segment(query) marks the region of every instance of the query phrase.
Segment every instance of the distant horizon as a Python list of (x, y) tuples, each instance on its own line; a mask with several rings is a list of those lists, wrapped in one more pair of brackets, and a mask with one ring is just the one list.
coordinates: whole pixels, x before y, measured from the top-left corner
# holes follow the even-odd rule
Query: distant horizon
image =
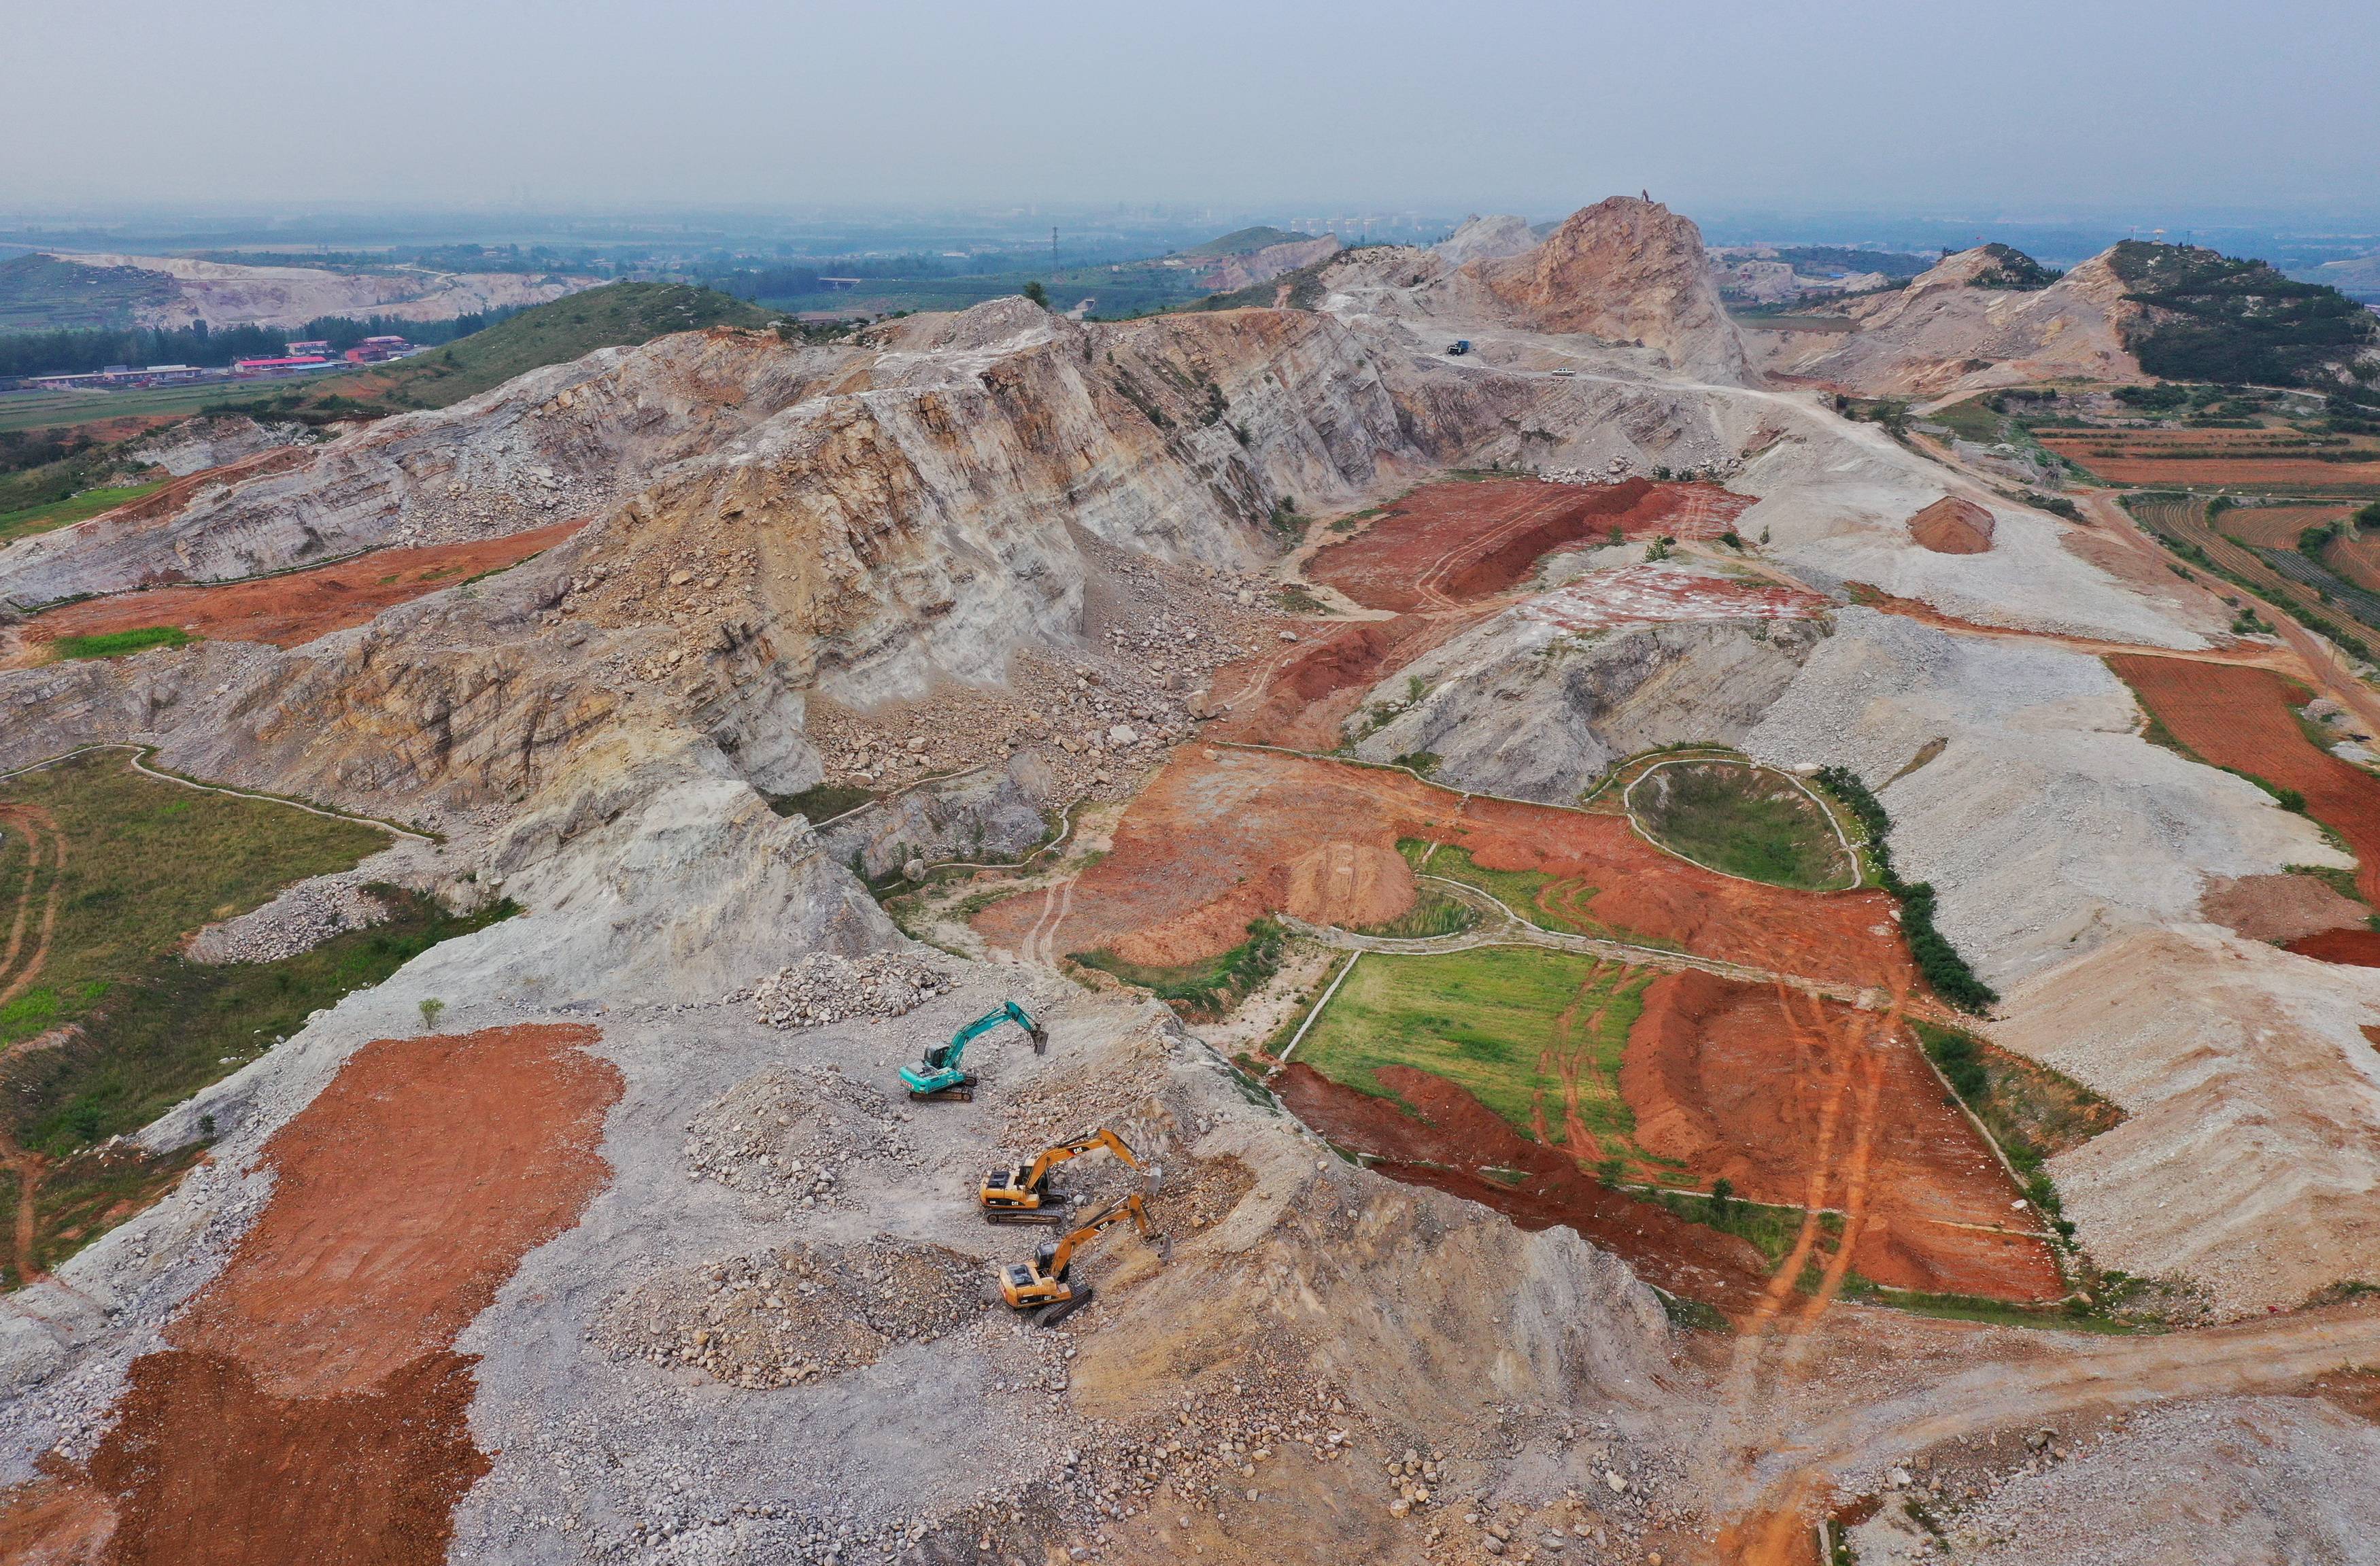
[(128, 209), (166, 202), (298, 210), (354, 204), (554, 212), (1077, 209), (1128, 204), (1280, 212), (1318, 198), (1353, 210), (1518, 211), (1532, 216), (1645, 188), (1681, 212), (2043, 213), (2103, 222), (2115, 213), (2380, 213), (2380, 99), (2366, 79), (2380, 52), (2380, 6), (2285, 0), (2249, 9), (2201, 0), (2006, 0), (1989, 12), (1855, 0), (1817, 7), (1706, 0), (1650, 10), (1600, 1), (1486, 0), (1458, 16), (1408, 0), (1381, 0), (1357, 17), (1338, 6), (1216, 0), (1193, 21), (1149, 9), (1053, 20), (948, 0), (890, 0), (865, 9), (691, 0), (666, 7), (598, 0), (565, 12), (525, 0), (429, 0), (397, 13), (261, 0), (227, 11), (158, 0), (89, 0), (78, 6), (31, 7), (12, 22), (9, 91), (0, 95), (0, 213)]

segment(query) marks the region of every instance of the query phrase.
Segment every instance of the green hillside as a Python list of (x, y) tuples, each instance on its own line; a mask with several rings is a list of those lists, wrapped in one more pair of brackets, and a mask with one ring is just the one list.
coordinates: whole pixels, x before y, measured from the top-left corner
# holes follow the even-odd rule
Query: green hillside
[(64, 329), (122, 328), (132, 324), (136, 306), (169, 304), (178, 297), (178, 285), (169, 274), (129, 267), (94, 267), (43, 254), (28, 254), (0, 262), (0, 333), (37, 332)]
[(1251, 253), (1277, 244), (1307, 242), (1317, 236), (1267, 226), (1254, 226), (1232, 232), (1201, 245), (1178, 252), (1186, 257), (1221, 257)]
[(2131, 299), (2170, 314), (2129, 330), (2126, 344), (2148, 372), (2168, 380), (2287, 385), (2323, 367), (2347, 359), (2375, 341), (2375, 326), (2370, 312), (2332, 287), (2291, 280), (2264, 261), (2224, 257), (2212, 249), (2126, 240), (2115, 246), (2108, 260)]
[(601, 347), (638, 345), (668, 334), (721, 325), (760, 327), (778, 318), (774, 313), (714, 290), (682, 285), (629, 282), (611, 285), (531, 308), (485, 331), (385, 367), (321, 383), (310, 391), (402, 408), (441, 408), (492, 388), (528, 370), (573, 360)]

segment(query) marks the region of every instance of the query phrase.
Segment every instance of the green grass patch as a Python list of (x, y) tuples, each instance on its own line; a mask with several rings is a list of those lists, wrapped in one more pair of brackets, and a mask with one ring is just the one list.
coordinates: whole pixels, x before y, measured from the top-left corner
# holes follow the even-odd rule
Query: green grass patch
[(1878, 1284), (1853, 1271), (1846, 1275), (1839, 1297), (1847, 1301), (1900, 1309), (1912, 1314), (1948, 1319), (2042, 1329), (2086, 1331), (2117, 1336), (2143, 1330), (2139, 1324), (2112, 1317), (2092, 1307), (2077, 1304), (2025, 1305), (1976, 1296), (1901, 1290)]
[[(1633, 1194), (1682, 1219), (1745, 1239), (1758, 1249), (1773, 1268), (1786, 1258), (1799, 1236), (1806, 1214), (1801, 1209), (1758, 1204), (1687, 1191), (1665, 1190)], [(1840, 1214), (1821, 1213), (1820, 1228), (1823, 1234), (1840, 1238), (1844, 1224)]]
[(1788, 777), (1765, 768), (1725, 760), (1669, 763), (1650, 770), (1629, 788), (1629, 807), (1653, 840), (1693, 861), (1742, 879), (1806, 891), (1843, 890), (1856, 883), (1856, 868), (1838, 838), (1828, 813)]
[(781, 817), (801, 816), (814, 823), (829, 820), (871, 802), (875, 796), (868, 789), (854, 785), (823, 783), (795, 794), (764, 795), (772, 809)]
[[(10, 1128), (21, 1147), (61, 1160), (43, 1175), (36, 1198), (36, 1258), (42, 1268), (54, 1266), (167, 1189), (199, 1149), (161, 1159), (98, 1146), (119, 1133), (130, 1132), (300, 1030), (310, 1014), (356, 990), (374, 986), (437, 942), (480, 929), (517, 910), (504, 902), (470, 916), (451, 916), (431, 899), (391, 886), (375, 886), (372, 892), (394, 910), (388, 922), (344, 934), (296, 956), (267, 964), (199, 965), (171, 951), (152, 953), (104, 989), (103, 1001), (81, 1017), (76, 1032), (51, 1047), (13, 1054), (0, 1069)], [(0, 1180), (13, 1209), (17, 1183)]]
[(1462, 899), (1425, 883), (1418, 886), (1415, 904), (1403, 915), (1387, 923), (1355, 928), (1355, 933), (1384, 938), (1419, 939), (1456, 933), (1475, 927), (1480, 918), (1477, 910)]
[(58, 1156), (138, 1127), (302, 1028), (309, 1015), (348, 993), (377, 984), (438, 941), (477, 929), (517, 910), (504, 903), (468, 917), (449, 915), (432, 900), (382, 885), (373, 892), (395, 911), (391, 920), (364, 930), (347, 932), (296, 956), (267, 964), (196, 965), (171, 952), (153, 953), (107, 988), (103, 1002), (84, 1015), (79, 1034), (55, 1046), (11, 1056), (5, 1076), (10, 1091), (6, 1114), (22, 1145)]
[[(190, 790), (136, 772), (120, 753), (82, 755), (0, 783), (0, 798), (37, 806), (48, 811), (67, 841), (65, 868), (54, 870), (46, 855), (36, 880), (36, 910), (56, 880), (56, 924), (38, 984), (0, 1014), (0, 1046), (87, 1014), (112, 988), (143, 973), (190, 930), (258, 906), (293, 880), (349, 867), (389, 844), (385, 831), (259, 801)], [(27, 834), (13, 828), (0, 835), (0, 890), (12, 898), (26, 878)]]
[(66, 499), (0, 513), (0, 542), (72, 525), (146, 496), (164, 487), (162, 482), (89, 490)]
[(55, 656), (62, 660), (103, 659), (129, 655), (154, 649), (183, 647), (200, 638), (179, 627), (158, 625), (89, 636), (60, 637), (49, 645)]
[(1247, 925), (1248, 940), (1220, 954), (1199, 963), (1174, 967), (1132, 964), (1105, 950), (1070, 953), (1070, 960), (1148, 990), (1191, 1020), (1216, 1021), (1278, 971), (1286, 944), (1286, 930), (1271, 918), (1259, 918)]
[(1631, 1136), (1634, 1120), (1617, 1088), (1621, 1059), (1652, 972), (1583, 956), (1524, 947), (1489, 947), (1442, 955), (1367, 957), (1350, 974), (1300, 1045), (1298, 1058), (1333, 1080), (1377, 1097), (1396, 1097), (1376, 1074), (1382, 1065), (1404, 1065), (1439, 1076), (1469, 1092), (1525, 1135), (1536, 1136), (1541, 1115), (1550, 1142), (1563, 1143), (1563, 1087), (1555, 1056), (1565, 1049), (1579, 1061), (1580, 1123), (1600, 1141)]
[[(1583, 923), (1539, 904), (1539, 899), (1556, 880), (1543, 872), (1498, 870), (1478, 866), (1468, 850), (1443, 844), (1427, 859), (1428, 873), (1478, 888), (1492, 896), (1521, 917), (1544, 928), (1560, 931), (1601, 935), (1610, 933), (1601, 926)], [(1593, 896), (1591, 888), (1584, 896)]]

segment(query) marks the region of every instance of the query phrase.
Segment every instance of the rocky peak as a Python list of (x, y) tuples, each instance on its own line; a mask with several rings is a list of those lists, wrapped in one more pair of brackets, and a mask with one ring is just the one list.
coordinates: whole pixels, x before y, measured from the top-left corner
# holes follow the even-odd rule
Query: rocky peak
[(1649, 200), (1617, 196), (1574, 213), (1529, 253), (1502, 260), (1475, 261), (1463, 269), (1530, 326), (1549, 332), (1587, 334), (1611, 341), (1640, 342), (1661, 352), (1673, 368), (1707, 379), (1741, 383), (1746, 371), (1743, 343), (1718, 299), (1698, 228), (1692, 221)]
[(1508, 214), (1483, 216), (1469, 215), (1450, 238), (1435, 248), (1436, 253), (1451, 264), (1460, 266), (1475, 261), (1500, 260), (1521, 255), (1536, 248), (1540, 241), (1524, 218)]

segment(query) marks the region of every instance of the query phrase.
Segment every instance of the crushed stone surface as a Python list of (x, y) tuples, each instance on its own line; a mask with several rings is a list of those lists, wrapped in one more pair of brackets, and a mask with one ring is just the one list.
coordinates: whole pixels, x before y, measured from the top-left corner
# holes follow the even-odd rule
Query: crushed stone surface
[(748, 997), (762, 1021), (780, 1028), (806, 1027), (861, 1017), (898, 1017), (951, 988), (951, 979), (932, 965), (903, 953), (871, 953), (853, 959), (829, 953), (814, 952), (757, 984)]

